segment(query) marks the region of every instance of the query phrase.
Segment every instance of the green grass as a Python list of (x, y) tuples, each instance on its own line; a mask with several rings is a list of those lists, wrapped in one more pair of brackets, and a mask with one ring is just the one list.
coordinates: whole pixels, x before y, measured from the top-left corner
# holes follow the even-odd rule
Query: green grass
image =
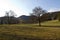
[(53, 21), (49, 21), (41, 23), (41, 25), (50, 26), (57, 26), (55, 27), (60, 26), (60, 21), (56, 20), (51, 20)]
[(52, 27), (53, 28), (49, 27), (33, 27), (35, 28), (31, 27), (22, 27), (16, 26), (18, 27), (10, 26), (9, 27), (7, 26), (5, 27), (1, 27), (0, 29), (0, 33), (4, 33), (10, 35), (14, 35), (27, 37), (28, 39), (28, 37), (31, 38), (37, 38), (44, 39), (42, 38), (46, 39), (44, 38), (51, 39), (54, 38), (52, 39), (59, 38), (60, 38), (60, 28), (56, 28)]
[[(38, 25), (32, 24), (14, 24), (12, 25), (0, 25), (0, 40), (25, 40), (23, 39), (28, 40), (26, 39), (31, 40), (36, 40), (40, 39), (51, 40), (51, 39), (56, 40), (60, 39), (60, 28), (58, 27), (43, 27), (44, 26), (40, 27)], [(50, 21), (42, 23), (40, 24), (45, 25), (49, 25), (47, 26), (51, 25), (55, 26), (56, 23), (56, 26), (59, 25), (60, 27), (59, 23), (60, 25), (60, 22), (59, 22), (56, 20), (52, 21)]]

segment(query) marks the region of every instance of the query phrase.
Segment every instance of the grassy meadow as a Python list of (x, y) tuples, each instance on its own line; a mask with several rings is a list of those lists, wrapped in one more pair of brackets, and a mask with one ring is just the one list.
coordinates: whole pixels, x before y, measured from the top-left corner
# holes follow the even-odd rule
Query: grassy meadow
[(5, 25), (7, 24), (0, 25), (0, 40), (59, 40), (60, 38), (60, 29), (59, 25), (60, 27), (60, 22), (57, 20), (53, 20), (55, 21), (50, 21), (41, 23), (42, 26), (40, 27), (39, 28), (38, 24), (15, 24), (11, 25), (13, 24), (9, 25)]

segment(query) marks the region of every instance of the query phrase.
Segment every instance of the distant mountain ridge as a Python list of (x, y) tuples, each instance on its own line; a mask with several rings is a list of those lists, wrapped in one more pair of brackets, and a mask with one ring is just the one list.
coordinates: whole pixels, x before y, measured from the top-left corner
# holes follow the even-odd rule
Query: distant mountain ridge
[(29, 20), (30, 16), (23, 15), (18, 18), (22, 18), (20, 19), (27, 21), (25, 20)]

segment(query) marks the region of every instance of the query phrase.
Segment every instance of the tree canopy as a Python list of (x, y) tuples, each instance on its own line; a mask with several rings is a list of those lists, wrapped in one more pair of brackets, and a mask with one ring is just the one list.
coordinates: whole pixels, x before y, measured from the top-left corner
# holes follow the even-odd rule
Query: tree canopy
[(35, 15), (36, 16), (38, 20), (37, 21), (39, 22), (39, 26), (41, 26), (40, 22), (41, 24), (41, 20), (40, 17), (48, 11), (44, 10), (40, 7), (35, 7), (32, 12), (31, 15)]

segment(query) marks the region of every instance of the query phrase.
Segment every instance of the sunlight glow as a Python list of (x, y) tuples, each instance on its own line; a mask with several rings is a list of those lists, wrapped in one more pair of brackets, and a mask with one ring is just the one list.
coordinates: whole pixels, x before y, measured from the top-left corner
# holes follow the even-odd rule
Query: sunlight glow
[(17, 17), (23, 14), (28, 13), (26, 12), (21, 9), (17, 7), (13, 4), (9, 1), (11, 0), (0, 0), (0, 17), (5, 15), (5, 12), (10, 10), (14, 11), (17, 15)]

